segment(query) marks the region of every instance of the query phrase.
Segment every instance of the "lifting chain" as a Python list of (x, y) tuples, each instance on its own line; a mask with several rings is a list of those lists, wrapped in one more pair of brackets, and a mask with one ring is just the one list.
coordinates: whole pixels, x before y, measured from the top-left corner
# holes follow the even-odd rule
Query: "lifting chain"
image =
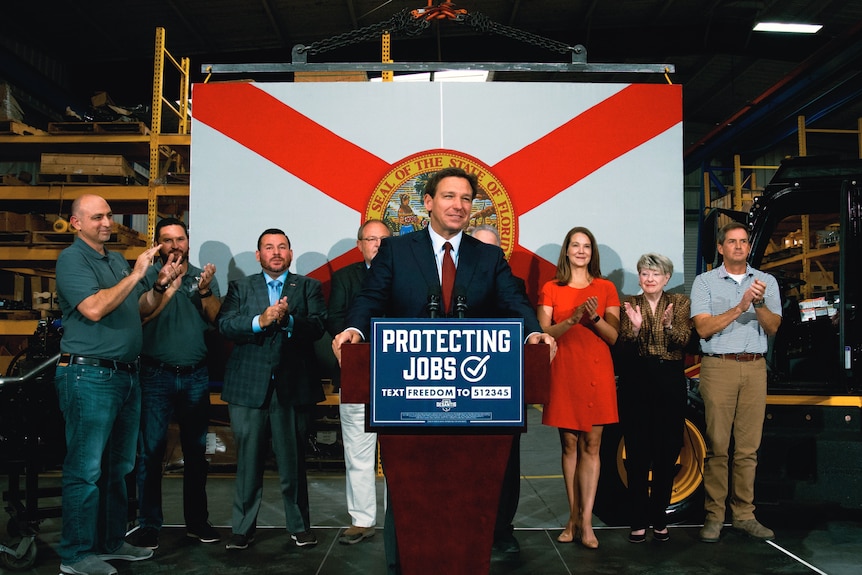
[(378, 40), (383, 33), (388, 32), (394, 37), (401, 35), (410, 37), (419, 35), (430, 26), (432, 21), (447, 19), (459, 24), (468, 26), (478, 31), (491, 33), (562, 54), (578, 52), (579, 47), (570, 46), (564, 43), (492, 21), (486, 16), (480, 13), (469, 13), (463, 9), (457, 9), (449, 1), (433, 7), (430, 0), (428, 8), (412, 10), (404, 8), (387, 20), (306, 45), (299, 45), (294, 48), (295, 53), (316, 55), (350, 45), (365, 41)]
[(479, 13), (472, 13), (465, 16), (463, 23), (480, 32), (490, 32), (500, 36), (511, 38), (520, 42), (532, 45), (562, 54), (570, 53), (576, 51), (576, 47), (570, 46), (562, 42), (558, 41), (492, 21), (486, 15)]
[(347, 32), (304, 46), (298, 46), (294, 50), (299, 53), (305, 53), (313, 55), (321, 54), (339, 48), (365, 41), (376, 40), (386, 31), (395, 36), (401, 33), (407, 36), (416, 36), (430, 26), (430, 22), (423, 19), (418, 20), (413, 17), (410, 9), (403, 9), (385, 21)]

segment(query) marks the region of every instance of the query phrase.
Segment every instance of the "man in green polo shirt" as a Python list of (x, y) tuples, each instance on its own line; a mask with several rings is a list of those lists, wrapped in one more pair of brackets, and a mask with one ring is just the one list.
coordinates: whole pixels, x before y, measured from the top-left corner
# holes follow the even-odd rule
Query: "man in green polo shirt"
[(137, 467), (137, 481), (139, 508), (138, 527), (127, 540), (134, 545), (151, 549), (158, 548), (163, 519), (161, 483), (168, 427), (173, 418), (178, 424), (183, 458), (183, 509), (188, 536), (205, 543), (220, 541), (220, 533), (208, 522), (206, 438), (209, 420), (209, 379), (205, 333), (212, 328), (221, 306), (220, 294), (214, 264), (207, 264), (201, 269), (188, 262), (189, 236), (185, 223), (175, 218), (164, 218), (155, 225), (154, 242), (161, 245), (160, 261), (148, 269), (144, 282), (147, 287), (158, 281), (158, 272), (171, 256), (177, 257), (182, 272), (169, 287), (158, 309), (144, 320), (140, 378), (142, 399), (139, 461)]

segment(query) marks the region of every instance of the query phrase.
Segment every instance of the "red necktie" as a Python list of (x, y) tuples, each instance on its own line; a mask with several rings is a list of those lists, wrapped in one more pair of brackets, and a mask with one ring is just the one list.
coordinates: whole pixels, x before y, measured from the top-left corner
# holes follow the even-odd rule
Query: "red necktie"
[(445, 251), (442, 263), (442, 300), (444, 313), (448, 313), (450, 309), (450, 305), (454, 286), (454, 281), (456, 270), (454, 261), (451, 255), (452, 246), (450, 242), (445, 242), (444, 247)]

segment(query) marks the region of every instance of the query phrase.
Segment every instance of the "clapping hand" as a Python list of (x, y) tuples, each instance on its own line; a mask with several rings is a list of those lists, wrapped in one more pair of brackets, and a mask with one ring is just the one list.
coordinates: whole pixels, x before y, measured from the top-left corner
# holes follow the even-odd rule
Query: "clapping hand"
[(665, 309), (662, 315), (662, 326), (666, 329), (670, 329), (672, 325), (673, 315), (673, 303), (669, 303)]
[(182, 256), (177, 253), (169, 253), (167, 260), (159, 271), (156, 283), (162, 286), (171, 287), (176, 279), (181, 278), (184, 274), (182, 266)]
[(589, 319), (593, 318), (597, 313), (598, 305), (598, 298), (595, 296), (591, 296), (583, 303), (575, 309), (570, 319), (570, 323), (573, 325), (580, 323), (583, 317), (587, 317)]
[(216, 272), (216, 268), (214, 264), (208, 263), (203, 268), (198, 281), (197, 289), (200, 291), (206, 291), (209, 287), (214, 277)]
[(271, 326), (281, 324), (287, 316), (289, 311), (289, 307), (287, 297), (283, 297), (273, 305), (266, 308), (260, 316), (259, 321), (261, 327), (265, 329)]
[(640, 305), (632, 306), (630, 302), (626, 301), (624, 304), (624, 310), (632, 325), (634, 335), (638, 333), (643, 323), (643, 317)]

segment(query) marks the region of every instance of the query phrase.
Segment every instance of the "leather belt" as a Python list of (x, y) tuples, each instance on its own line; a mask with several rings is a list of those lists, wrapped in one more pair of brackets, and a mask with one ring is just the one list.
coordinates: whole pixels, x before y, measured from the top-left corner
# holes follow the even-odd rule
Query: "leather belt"
[(129, 372), (137, 372), (139, 368), (139, 362), (137, 359), (132, 363), (123, 362), (107, 359), (69, 354), (61, 354), (58, 364), (59, 366), (78, 365), (83, 365), (95, 367), (100, 367)]
[(162, 362), (147, 356), (142, 356), (141, 359), (142, 363), (150, 367), (179, 375), (186, 375), (198, 370), (207, 365), (206, 357), (194, 365), (182, 366), (174, 365)]
[(732, 360), (740, 362), (748, 362), (757, 360), (763, 358), (765, 354), (759, 353), (727, 353), (723, 354), (704, 354), (710, 357), (714, 357), (728, 360)]

